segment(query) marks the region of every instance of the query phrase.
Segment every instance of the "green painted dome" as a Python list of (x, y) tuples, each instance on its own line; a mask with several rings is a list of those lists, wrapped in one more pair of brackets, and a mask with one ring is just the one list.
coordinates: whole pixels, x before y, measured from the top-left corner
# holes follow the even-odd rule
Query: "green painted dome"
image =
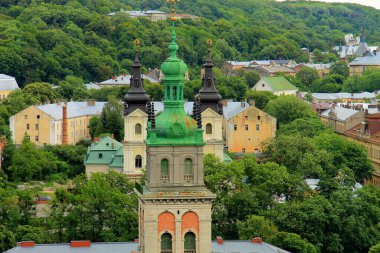
[(176, 34), (174, 29), (172, 29), (172, 34), (171, 38), (172, 40), (169, 46), (169, 48), (171, 55), (166, 61), (162, 63), (161, 68), (161, 69), (167, 80), (175, 78), (176, 79), (181, 78), (179, 79), (184, 79), (185, 75), (187, 71), (187, 65), (182, 61), (184, 60), (179, 59), (176, 54), (179, 48), (179, 47), (175, 40), (176, 40)]

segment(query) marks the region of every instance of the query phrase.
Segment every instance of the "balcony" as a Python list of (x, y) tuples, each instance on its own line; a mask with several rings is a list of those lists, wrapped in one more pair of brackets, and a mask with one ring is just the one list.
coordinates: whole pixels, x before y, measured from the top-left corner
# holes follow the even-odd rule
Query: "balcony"
[(193, 180), (193, 176), (191, 175), (185, 175), (184, 178), (185, 181), (189, 182)]
[[(164, 181), (168, 181), (169, 180), (169, 176), (161, 176), (161, 180)], [(171, 251), (169, 252), (171, 253)], [(166, 253), (166, 252), (165, 251), (165, 253)]]
[(196, 253), (196, 250), (184, 250), (184, 253)]
[(172, 250), (161, 250), (161, 253), (172, 253)]

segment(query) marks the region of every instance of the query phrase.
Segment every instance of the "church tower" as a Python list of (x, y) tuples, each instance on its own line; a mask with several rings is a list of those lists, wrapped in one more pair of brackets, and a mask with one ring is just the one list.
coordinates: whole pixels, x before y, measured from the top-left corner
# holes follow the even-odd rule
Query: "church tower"
[(142, 174), (142, 169), (146, 161), (146, 149), (145, 140), (147, 136), (146, 129), (148, 122), (147, 105), (149, 101), (149, 97), (146, 93), (143, 86), (143, 80), (141, 72), (141, 65), (139, 61), (138, 49), (139, 41), (136, 39), (135, 44), (136, 48), (134, 62), (132, 66), (132, 73), (130, 81), (130, 88), (128, 93), (124, 99), (124, 139), (123, 143), (124, 151), (124, 163), (123, 172), (131, 179), (138, 179)]
[(204, 65), (204, 70), (205, 70), (202, 82), (202, 87), (196, 97), (195, 103), (199, 103), (200, 105), (203, 123), (204, 137), (205, 142), (204, 151), (205, 155), (206, 153), (215, 154), (222, 162), (224, 159), (224, 150), (223, 127), (223, 113), (222, 96), (218, 92), (215, 85), (215, 79), (213, 71), (214, 66), (212, 62), (211, 55), (211, 49), (212, 41), (207, 39), (208, 50), (207, 59)]
[(176, 35), (173, 24), (170, 46), (169, 44), (170, 56), (162, 65), (161, 69), (165, 75), (163, 81), (165, 90), (164, 109), (162, 113), (155, 118), (154, 113), (149, 112), (148, 134), (147, 139), (147, 166), (146, 185), (142, 187), (137, 185), (136, 190), (139, 200), (139, 239), (140, 252), (147, 253), (211, 253), (211, 214), (212, 200), (216, 197), (204, 186), (203, 155), (204, 146), (202, 123), (199, 106), (195, 120), (188, 116), (184, 109), (184, 82), (187, 65), (177, 57), (178, 46), (176, 42)]

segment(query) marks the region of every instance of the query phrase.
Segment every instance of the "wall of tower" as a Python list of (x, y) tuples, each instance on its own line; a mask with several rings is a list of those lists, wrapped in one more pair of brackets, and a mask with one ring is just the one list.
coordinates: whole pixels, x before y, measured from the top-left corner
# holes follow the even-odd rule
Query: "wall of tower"
[[(186, 189), (186, 188), (194, 190), (203, 190), (204, 186), (203, 151), (203, 146), (169, 146), (149, 147), (148, 145), (147, 150), (148, 157), (147, 164), (147, 187), (152, 191), (181, 191)], [(168, 163), (168, 176), (163, 176), (161, 172), (161, 163), (163, 159), (167, 159)], [(185, 160), (189, 158), (192, 162), (192, 171), (191, 175), (186, 175), (185, 170)]]
[[(123, 169), (124, 173), (134, 178), (138, 177), (142, 173), (142, 169), (145, 169), (146, 161), (146, 147), (145, 140), (147, 136), (147, 131), (146, 131), (148, 120), (148, 115), (144, 112), (138, 109), (128, 115), (124, 117), (124, 139), (123, 143), (124, 149), (124, 165)], [(141, 167), (139, 162), (135, 162), (139, 155), (141, 158)]]
[(223, 138), (223, 116), (211, 109), (207, 109), (201, 113), (202, 117), (203, 133), (203, 138), (205, 142), (204, 150), (204, 154), (213, 154), (217, 157), (222, 161), (224, 161), (224, 150), (225, 142)]
[(208, 199), (190, 199), (185, 200), (178, 200), (170, 199), (150, 201), (139, 201), (140, 213), (140, 239), (140, 251), (144, 253), (156, 253), (161, 252), (161, 238), (163, 233), (170, 233), (172, 236), (172, 253), (184, 253), (184, 237), (187, 232), (191, 232), (195, 234), (196, 238), (196, 253), (211, 253), (211, 201)]

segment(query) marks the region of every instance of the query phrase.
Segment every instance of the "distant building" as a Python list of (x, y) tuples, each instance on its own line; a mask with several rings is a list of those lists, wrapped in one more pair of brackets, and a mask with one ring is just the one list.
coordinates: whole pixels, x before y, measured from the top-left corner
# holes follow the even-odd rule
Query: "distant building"
[(98, 90), (102, 88), (96, 84), (91, 82), (92, 83), (86, 84), (84, 84), (84, 85), (87, 90), (93, 89)]
[(376, 94), (372, 92), (352, 93), (343, 92), (339, 93), (312, 93), (313, 100), (321, 102), (327, 102), (331, 103), (333, 102), (352, 103), (359, 103), (368, 102), (368, 100), (371, 100), (376, 99)]
[(374, 185), (380, 188), (380, 113), (376, 113), (378, 114), (366, 115), (364, 120), (353, 127), (344, 133), (344, 136), (349, 139), (366, 147), (368, 155), (372, 162), (374, 169), (374, 171), (372, 179), (366, 181), (365, 183)]
[[(253, 60), (251, 61), (227, 61), (223, 64), (222, 69), (224, 73), (230, 74), (237, 70), (256, 70), (263, 75), (268, 76), (273, 75), (276, 73), (281, 72), (293, 74), (296, 72), (290, 68), (297, 65), (295, 61), (291, 60)], [(264, 68), (263, 70), (259, 69), (259, 70), (255, 69), (260, 67)]]
[(268, 91), (278, 96), (281, 95), (296, 95), (296, 94), (298, 90), (299, 89), (289, 82), (286, 78), (282, 77), (265, 77), (260, 79), (252, 89), (252, 90), (261, 91)]
[(0, 100), (4, 99), (13, 91), (17, 89), (19, 89), (17, 82), (14, 77), (8, 76), (9, 75), (0, 74)]
[[(100, 88), (107, 87), (112, 87), (121, 86), (130, 85), (131, 79), (131, 75), (122, 75), (118, 76), (115, 76), (108, 80), (98, 83), (97, 82), (97, 86), (102, 87)], [(147, 80), (152, 83), (159, 83), (159, 80), (146, 75), (142, 75), (143, 77), (143, 79)]]
[(364, 121), (365, 117), (365, 112), (346, 108), (338, 106), (337, 107), (334, 103), (331, 108), (321, 113), (320, 116), (322, 122), (325, 126), (330, 127), (336, 132), (342, 134), (357, 125)]
[(273, 65), (269, 66), (254, 66), (250, 69), (252, 69), (258, 72), (261, 77), (273, 77), (280, 73), (288, 74), (291, 75), (295, 75), (296, 73), (296, 71), (291, 68), (286, 66), (276, 65)]
[(358, 45), (361, 43), (361, 39), (360, 36), (356, 36), (356, 37), (352, 34), (346, 34), (345, 37), (345, 41), (346, 45)]
[[(161, 11), (156, 10), (140, 11), (126, 11), (122, 9), (119, 12), (128, 14), (131, 18), (147, 18), (151, 20), (152, 22), (156, 22), (160, 21), (165, 20), (172, 17), (172, 15)], [(186, 14), (175, 14), (175, 18), (179, 20), (180, 19), (198, 19), (199, 17), (194, 15)], [(114, 16), (117, 12), (112, 12), (107, 15), (109, 16)]]
[(304, 67), (308, 67), (314, 69), (318, 72), (319, 76), (322, 77), (326, 76), (330, 72), (332, 65), (331, 63), (327, 64), (320, 64), (306, 63), (302, 63), (293, 68), (297, 73)]
[(378, 46), (368, 46), (367, 43), (361, 43), (357, 45), (335, 46), (334, 49), (337, 52), (338, 56), (342, 59), (346, 59), (346, 60), (350, 57), (361, 57), (365, 55), (369, 52), (376, 52), (380, 49), (379, 48)]
[(224, 110), (226, 111), (224, 125), (224, 134), (226, 142), (226, 148), (229, 152), (238, 153), (258, 153), (262, 152), (262, 143), (274, 137), (275, 136), (277, 119), (257, 108), (252, 104), (242, 102), (240, 107), (236, 107), (234, 110), (227, 109), (229, 105), (226, 106)]
[(97, 141), (96, 141), (88, 147), (84, 163), (86, 168), (86, 174), (91, 175), (92, 173), (101, 172), (105, 173), (111, 170), (123, 173), (123, 145), (119, 142), (115, 140), (110, 137), (105, 137)]
[(364, 56), (356, 58), (356, 59), (349, 63), (350, 71), (350, 75), (359, 75), (363, 74), (363, 72), (369, 68), (375, 68), (380, 69), (380, 53), (379, 53), (375, 51), (373, 52), (369, 52)]
[(54, 104), (48, 104), (36, 106), (31, 106), (16, 114), (10, 117), (10, 128), (12, 133), (12, 137), (15, 144), (20, 144), (25, 136), (38, 146), (47, 145), (75, 144), (79, 141), (85, 139), (90, 139), (89, 129), (88, 127), (91, 118), (96, 115), (100, 115), (106, 102), (95, 102), (93, 99), (86, 102), (70, 102), (66, 103), (62, 102), (58, 102)]

